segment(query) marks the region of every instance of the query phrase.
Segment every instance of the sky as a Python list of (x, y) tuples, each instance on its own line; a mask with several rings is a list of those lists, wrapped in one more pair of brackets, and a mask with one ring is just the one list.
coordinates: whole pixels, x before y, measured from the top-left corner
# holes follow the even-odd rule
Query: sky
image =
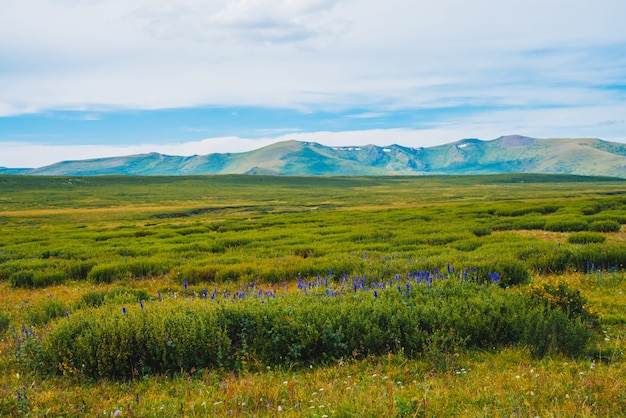
[(243, 152), (290, 138), (333, 146), (368, 145), (434, 146), (467, 138), (494, 139), (503, 135), (516, 134), (543, 138), (588, 136), (626, 144), (626, 1), (620, 0), (237, 0), (24, 0), (3, 2), (0, 18), (0, 167), (39, 167), (60, 161), (154, 152), (175, 155)]

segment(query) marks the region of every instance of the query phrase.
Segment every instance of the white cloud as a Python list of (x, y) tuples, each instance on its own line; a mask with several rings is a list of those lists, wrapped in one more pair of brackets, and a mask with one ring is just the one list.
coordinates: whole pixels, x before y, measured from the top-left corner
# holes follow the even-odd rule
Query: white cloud
[[(50, 108), (105, 107), (149, 108), (238, 104), (285, 106), (351, 107), (360, 104), (398, 107), (447, 102), (453, 90), (456, 97), (490, 98), (503, 93), (509, 102), (525, 92), (537, 99), (543, 89), (567, 80), (581, 82), (598, 77), (597, 69), (618, 69), (614, 77), (624, 77), (624, 58), (600, 55), (598, 46), (626, 44), (622, 18), (626, 13), (626, 3), (620, 0), (599, 0), (592, 5), (587, 0), (513, 0), (505, 2), (493, 0), (466, 1), (446, 0), (411, 2), (403, 0), (184, 0), (31, 0), (27, 2), (7, 2), (0, 17), (0, 62), (11, 63), (5, 71), (0, 63), (0, 110), (5, 114)], [(508, 86), (508, 91), (491, 91), (503, 84)]]
[[(0, 116), (54, 109), (81, 109), (87, 111), (106, 109), (146, 109), (233, 105), (266, 106), (331, 111), (356, 109), (350, 118), (368, 120), (397, 110), (451, 107), (477, 108), (469, 114), (426, 122), (428, 129), (361, 131), (342, 133), (290, 133), (289, 138), (315, 138), (328, 145), (398, 144), (421, 146), (469, 137), (494, 138), (510, 132), (538, 136), (592, 136), (624, 141), (625, 91), (602, 88), (626, 80), (626, 32), (623, 28), (626, 4), (623, 0), (496, 0), (385, 0), (30, 0), (4, 2), (0, 16)], [(1, 165), (42, 165), (61, 160), (154, 151), (183, 155), (257, 148), (285, 132), (301, 129), (294, 125), (288, 131), (267, 131), (263, 140), (231, 138), (168, 146), (146, 144), (120, 148), (79, 146), (68, 147), (2, 143)]]

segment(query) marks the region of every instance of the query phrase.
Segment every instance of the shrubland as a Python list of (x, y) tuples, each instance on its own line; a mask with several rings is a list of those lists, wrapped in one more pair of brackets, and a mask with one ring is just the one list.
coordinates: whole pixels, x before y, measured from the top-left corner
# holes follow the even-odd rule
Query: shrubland
[(569, 176), (506, 175), (455, 177), (330, 178), (242, 176), (154, 177), (87, 177), (81, 178), (0, 176), (0, 277), (1, 393), (0, 414), (47, 415), (203, 415), (207, 414), (344, 416), (355, 415), (567, 415), (602, 416), (626, 414), (623, 353), (626, 318), (624, 291), (626, 200), (623, 181)]

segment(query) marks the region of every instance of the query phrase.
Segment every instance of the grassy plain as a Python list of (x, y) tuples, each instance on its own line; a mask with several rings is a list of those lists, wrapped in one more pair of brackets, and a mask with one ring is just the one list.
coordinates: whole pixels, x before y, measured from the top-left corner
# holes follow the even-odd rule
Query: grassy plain
[[(626, 336), (626, 231), (626, 182), (612, 179), (533, 175), (454, 177), (350, 177), (342, 178), (239, 176), (159, 177), (44, 177), (0, 176), (0, 415), (45, 416), (157, 416), (200, 416), (228, 414), (243, 416), (613, 416), (626, 415), (624, 340)], [(39, 359), (50, 359), (48, 342), (80, 321), (108, 314), (114, 327), (124, 318), (147, 311), (196, 309), (195, 304), (212, 303), (228, 314), (228, 306), (241, 307), (236, 315), (254, 315), (269, 322), (286, 306), (337, 306), (326, 297), (362, 298), (364, 306), (389, 303), (390, 308), (375, 313), (404, 312), (400, 306), (410, 305), (406, 283), (428, 292), (425, 273), (436, 280), (462, 283), (450, 291), (463, 292), (463, 279), (477, 282), (477, 299), (525, 301), (534, 290), (562, 284), (572, 291), (563, 301), (548, 293), (543, 302), (556, 304), (572, 317), (578, 291), (586, 303), (584, 311), (599, 318), (584, 346), (563, 349), (574, 337), (550, 345), (545, 352), (537, 356), (538, 341), (527, 328), (521, 340), (499, 336), (491, 346), (481, 345), (476, 329), (463, 335), (463, 318), (455, 325), (436, 318), (421, 325), (445, 324), (447, 334), (428, 329), (407, 343), (400, 335), (381, 334), (358, 349), (351, 349), (348, 325), (340, 330), (323, 316), (326, 308), (312, 309), (330, 332), (309, 348), (295, 344), (292, 336), (276, 331), (276, 341), (293, 345), (282, 362), (268, 355), (273, 349), (237, 334), (229, 340), (231, 356), (205, 366), (180, 360), (179, 370), (161, 372), (133, 367), (116, 375), (95, 377), (66, 356), (64, 364), (36, 364)], [(511, 330), (521, 330), (529, 318), (513, 313)], [(170, 333), (161, 345), (186, 343)], [(94, 363), (93, 374), (117, 369)], [(373, 317), (363, 316), (362, 323), (371, 328)], [(297, 333), (300, 325), (293, 323), (288, 330)], [(137, 344), (137, 338), (115, 344)], [(546, 335), (559, 335), (546, 327)]]

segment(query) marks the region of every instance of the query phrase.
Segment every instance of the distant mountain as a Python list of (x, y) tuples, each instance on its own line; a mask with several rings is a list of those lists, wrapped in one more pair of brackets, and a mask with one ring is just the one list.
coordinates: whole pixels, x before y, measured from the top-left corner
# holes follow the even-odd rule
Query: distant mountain
[(27, 173), (33, 169), (25, 168), (8, 168), (0, 166), (0, 174), (23, 174)]
[(330, 147), (311, 142), (288, 141), (276, 143), (250, 152), (200, 155), (186, 157), (165, 155), (154, 153), (111, 158), (62, 162), (40, 168), (20, 171), (21, 174), (38, 175), (176, 175), (231, 174), (302, 175), (408, 175), (524, 173), (569, 174), (592, 176), (626, 177), (626, 144), (615, 143), (596, 139), (540, 139), (521, 136), (504, 136), (494, 140), (466, 139), (449, 144), (426, 148), (415, 148), (393, 145), (382, 147), (373, 145), (341, 147)]

